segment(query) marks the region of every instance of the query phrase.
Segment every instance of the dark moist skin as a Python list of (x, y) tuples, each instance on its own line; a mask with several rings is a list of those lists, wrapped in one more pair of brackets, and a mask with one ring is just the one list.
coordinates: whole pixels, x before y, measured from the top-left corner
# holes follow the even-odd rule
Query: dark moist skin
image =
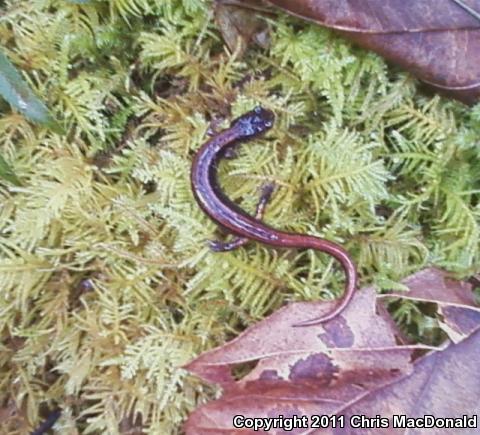
[(60, 418), (62, 412), (58, 409), (50, 413), (47, 418), (37, 429), (30, 433), (30, 435), (44, 435), (52, 428), (56, 421)]
[(314, 249), (329, 254), (339, 261), (346, 273), (346, 282), (344, 296), (336, 307), (329, 313), (322, 317), (316, 318), (299, 323), (293, 326), (308, 326), (331, 320), (343, 311), (351, 300), (357, 285), (357, 274), (355, 266), (348, 253), (339, 245), (330, 241), (313, 236), (283, 232), (275, 229), (258, 220), (262, 214), (266, 202), (272, 191), (272, 186), (267, 186), (263, 193), (261, 202), (257, 208), (257, 218), (250, 216), (225, 196), (218, 183), (217, 176), (217, 166), (219, 159), (228, 150), (244, 141), (250, 140), (263, 134), (273, 126), (274, 114), (270, 111), (261, 107), (256, 108), (234, 120), (229, 128), (220, 132), (202, 146), (194, 158), (191, 174), (192, 189), (198, 203), (204, 212), (220, 226), (238, 237), (235, 241), (227, 244), (213, 242), (212, 247), (215, 251), (230, 250), (242, 245), (250, 239), (269, 245), (282, 248), (297, 248)]

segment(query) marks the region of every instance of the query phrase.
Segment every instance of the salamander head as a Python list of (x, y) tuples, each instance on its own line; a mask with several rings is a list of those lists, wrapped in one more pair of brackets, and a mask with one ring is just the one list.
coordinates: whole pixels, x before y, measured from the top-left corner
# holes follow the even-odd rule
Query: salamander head
[(238, 130), (241, 139), (247, 139), (255, 137), (269, 130), (273, 126), (274, 118), (273, 112), (267, 109), (258, 106), (251, 111), (246, 113), (232, 121), (231, 127)]

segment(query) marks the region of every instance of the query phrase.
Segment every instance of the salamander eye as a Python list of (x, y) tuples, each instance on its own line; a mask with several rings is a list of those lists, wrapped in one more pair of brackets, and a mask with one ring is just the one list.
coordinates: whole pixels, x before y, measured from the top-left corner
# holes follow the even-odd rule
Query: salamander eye
[(273, 125), (273, 122), (269, 120), (267, 121), (266, 122), (265, 120), (264, 125), (269, 128)]

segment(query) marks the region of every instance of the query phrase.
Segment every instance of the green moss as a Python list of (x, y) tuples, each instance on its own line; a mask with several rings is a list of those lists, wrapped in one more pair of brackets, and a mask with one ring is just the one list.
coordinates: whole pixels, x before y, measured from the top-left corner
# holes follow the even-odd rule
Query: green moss
[[(22, 187), (1, 183), (0, 329), (2, 334), (0, 358), (1, 402), (12, 417), (4, 424), (11, 432), (39, 422), (47, 409), (58, 405), (64, 410), (57, 433), (118, 433), (137, 425), (152, 434), (176, 433), (188, 411), (214, 394), (180, 368), (194, 356), (226, 340), (289, 300), (339, 296), (344, 277), (328, 256), (306, 252), (276, 251), (253, 243), (233, 253), (210, 253), (204, 241), (216, 237), (215, 227), (198, 208), (189, 189), (190, 158), (205, 139), (211, 118), (223, 118), (223, 124), (260, 102), (277, 113), (275, 128), (269, 137), (241, 148), (238, 158), (221, 165), (224, 189), (247, 210), (254, 210), (259, 185), (269, 179), (279, 186), (264, 218), (278, 228), (321, 235), (344, 244), (357, 259), (363, 284), (374, 282), (381, 288), (396, 287), (401, 278), (431, 263), (465, 276), (477, 271), (479, 262), (480, 106), (470, 109), (447, 99), (426, 95), (409, 75), (389, 67), (378, 57), (358, 49), (326, 30), (282, 15), (270, 22), (272, 42), (269, 51), (252, 48), (242, 60), (227, 53), (211, 17), (211, 2), (199, 0), (111, 0), (107, 1), (7, 0), (0, 27), (0, 37), (7, 54), (68, 132), (64, 137), (33, 125), (4, 106), (0, 123), (0, 149), (22, 182)], [(421, 316), (406, 315), (407, 305), (399, 305), (397, 317), (421, 332), (428, 326)]]

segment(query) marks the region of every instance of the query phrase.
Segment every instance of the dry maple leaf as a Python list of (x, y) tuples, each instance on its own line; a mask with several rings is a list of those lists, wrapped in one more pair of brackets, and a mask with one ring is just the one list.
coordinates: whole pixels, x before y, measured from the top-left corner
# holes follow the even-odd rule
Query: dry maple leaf
[(439, 324), (442, 329), (446, 332), (452, 341), (459, 342), (473, 332), (480, 322), (480, 307), (477, 305), (469, 283), (452, 279), (446, 272), (436, 268), (428, 268), (411, 276), (404, 280), (404, 284), (409, 288), (409, 292), (393, 292), (379, 296), (380, 298), (396, 296), (406, 299), (424, 302), (432, 302), (438, 304), (438, 312), (442, 319)]
[[(337, 31), (359, 45), (374, 51), (391, 61), (410, 71), (424, 82), (442, 92), (467, 103), (477, 102), (480, 96), (480, 0), (291, 0), (265, 0), (291, 14)], [(237, 0), (232, 3), (242, 3), (247, 4), (247, 0)]]
[[(460, 433), (471, 434), (478, 434), (476, 418), (480, 411), (480, 379), (477, 368), (477, 362), (480, 356), (480, 331), (478, 323), (477, 328), (468, 338), (457, 344), (451, 344), (444, 350), (432, 352), (415, 363), (413, 372), (396, 380), (389, 385), (378, 389), (351, 403), (344, 409), (340, 411), (345, 417), (346, 427), (342, 433), (349, 434), (390, 434), (395, 433), (412, 435), (425, 433), (426, 429), (392, 428), (395, 416), (408, 416), (408, 418), (423, 418), (427, 415), (432, 415), (437, 419), (467, 416), (473, 425)], [(351, 416), (364, 415), (374, 417), (378, 414), (389, 421), (391, 427), (380, 429), (353, 429), (349, 423)], [(438, 435), (456, 433), (451, 429), (444, 429), (436, 427), (431, 433)], [(320, 433), (312, 431), (305, 431), (304, 433)]]
[[(235, 429), (233, 419), (237, 415), (259, 418), (285, 416), (305, 416), (310, 422), (313, 415), (344, 415), (345, 427), (340, 433), (364, 433), (356, 429), (348, 429), (349, 416), (357, 414), (381, 415), (388, 420), (393, 414), (403, 414), (413, 417), (433, 414), (437, 416), (460, 416), (478, 411), (480, 400), (480, 379), (476, 374), (476, 360), (480, 354), (479, 341), (480, 317), (462, 342), (439, 349), (419, 345), (413, 346), (398, 345), (398, 331), (384, 310), (376, 311), (376, 296), (373, 287), (358, 291), (351, 303), (342, 314), (328, 322), (308, 328), (291, 327), (301, 319), (331, 308), (331, 303), (319, 302), (290, 304), (263, 321), (253, 326), (231, 342), (205, 353), (189, 364), (186, 368), (206, 380), (221, 384), (224, 391), (222, 398), (198, 408), (190, 417), (184, 428), (188, 435), (205, 434), (255, 433), (245, 429)], [(424, 291), (435, 303), (435, 288), (443, 308), (454, 307), (477, 312), (479, 308), (469, 303), (471, 291), (469, 286), (447, 278), (445, 273), (434, 269), (428, 269), (407, 279), (405, 283), (411, 290), (410, 297), (421, 293), (420, 285), (427, 287)], [(248, 375), (237, 382), (231, 374), (232, 365), (259, 362)], [(289, 432), (293, 434), (327, 433), (307, 427)], [(434, 351), (413, 362), (414, 351), (427, 349)], [(267, 433), (286, 433), (284, 430), (272, 430)]]

